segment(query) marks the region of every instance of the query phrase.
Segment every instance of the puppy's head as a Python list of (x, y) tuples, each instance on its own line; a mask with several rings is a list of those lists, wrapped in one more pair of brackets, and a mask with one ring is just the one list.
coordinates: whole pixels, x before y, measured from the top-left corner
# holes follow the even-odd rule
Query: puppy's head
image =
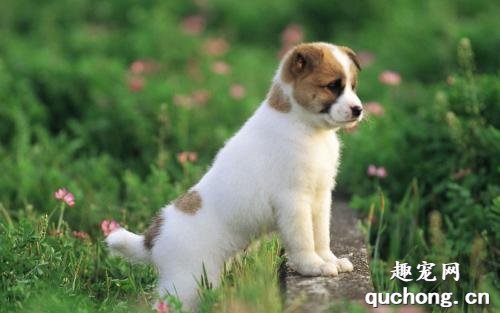
[(297, 46), (285, 56), (281, 65), (280, 76), (288, 97), (293, 99), (292, 104), (298, 107), (294, 111), (302, 115), (306, 121), (320, 127), (335, 128), (352, 126), (361, 120), (363, 114), (361, 101), (356, 94), (357, 80), (357, 75), (360, 68), (359, 63), (354, 52), (350, 48), (323, 43), (310, 43)]

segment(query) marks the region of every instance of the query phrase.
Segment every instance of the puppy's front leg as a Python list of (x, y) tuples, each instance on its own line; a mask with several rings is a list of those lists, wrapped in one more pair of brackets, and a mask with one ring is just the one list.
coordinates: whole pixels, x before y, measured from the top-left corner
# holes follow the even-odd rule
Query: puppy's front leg
[(331, 250), (330, 245), (330, 228), (331, 198), (331, 194), (329, 190), (324, 190), (319, 196), (313, 208), (313, 225), (315, 248), (316, 253), (326, 262), (333, 264), (338, 268), (338, 272), (349, 272), (353, 270), (353, 264), (346, 258), (338, 259)]
[(275, 210), (279, 232), (286, 248), (288, 260), (292, 268), (301, 274), (307, 276), (330, 276), (337, 275), (337, 268), (335, 264), (325, 262), (315, 251), (314, 244), (314, 237), (313, 233), (311, 205), (309, 201), (302, 200), (292, 196), (288, 197), (284, 196), (275, 202)]

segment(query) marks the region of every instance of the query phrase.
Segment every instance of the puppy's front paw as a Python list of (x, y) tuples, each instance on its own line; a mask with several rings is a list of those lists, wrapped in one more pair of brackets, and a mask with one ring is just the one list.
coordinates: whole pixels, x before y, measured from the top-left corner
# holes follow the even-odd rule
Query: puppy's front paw
[(288, 255), (288, 260), (291, 267), (300, 274), (306, 276), (334, 276), (338, 274), (337, 266), (334, 264), (327, 263), (315, 253), (299, 253), (297, 254)]
[(351, 262), (346, 258), (337, 258), (331, 251), (327, 250), (326, 251), (322, 251), (318, 252), (318, 254), (325, 262), (335, 264), (337, 268), (339, 273), (344, 272), (349, 272), (353, 271), (353, 266)]
[(321, 275), (324, 276), (338, 276), (339, 270), (338, 266), (334, 263), (330, 262), (325, 262), (321, 267)]
[(341, 258), (336, 260), (337, 267), (340, 273), (341, 272), (352, 272), (353, 270), (353, 264), (346, 258)]
[(329, 250), (321, 250), (323, 251), (318, 251), (317, 254), (326, 262), (334, 263), (339, 259)]

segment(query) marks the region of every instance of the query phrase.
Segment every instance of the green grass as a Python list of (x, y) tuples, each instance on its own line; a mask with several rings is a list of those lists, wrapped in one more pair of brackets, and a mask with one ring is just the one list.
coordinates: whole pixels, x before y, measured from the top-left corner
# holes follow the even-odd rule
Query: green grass
[[(6, 301), (2, 307), (2, 311), (66, 312), (74, 310), (78, 312), (128, 312), (132, 309), (138, 312), (148, 312), (156, 300), (154, 289), (156, 273), (152, 266), (129, 263), (118, 258), (109, 256), (104, 245), (102, 236), (86, 239), (75, 238), (65, 224), (60, 233), (56, 231), (56, 222), (44, 216), (25, 218), (18, 223), (1, 225), (1, 269), (2, 295)], [(237, 306), (258, 312), (281, 312), (281, 301), (279, 292), (277, 272), (282, 260), (279, 255), (280, 247), (276, 237), (266, 237), (256, 242), (226, 265), (221, 286), (215, 289), (211, 283), (200, 278), (201, 312), (233, 312), (232, 308)], [(182, 312), (182, 306), (174, 297), (170, 297), (173, 312)]]

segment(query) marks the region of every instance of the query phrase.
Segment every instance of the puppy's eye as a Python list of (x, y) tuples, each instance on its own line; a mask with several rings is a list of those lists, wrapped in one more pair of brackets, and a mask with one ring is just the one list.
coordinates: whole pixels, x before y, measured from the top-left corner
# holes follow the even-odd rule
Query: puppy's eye
[(332, 92), (336, 94), (339, 94), (342, 90), (343, 88), (341, 79), (337, 79), (329, 83), (326, 87), (327, 88)]

